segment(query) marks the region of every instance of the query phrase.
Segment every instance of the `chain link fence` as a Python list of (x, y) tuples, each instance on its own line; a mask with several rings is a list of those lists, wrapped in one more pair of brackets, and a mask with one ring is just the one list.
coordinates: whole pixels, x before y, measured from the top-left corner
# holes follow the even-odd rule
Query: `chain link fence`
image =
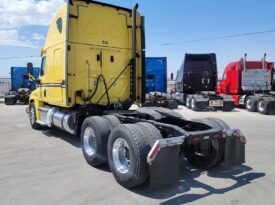
[(11, 89), (11, 79), (9, 78), (0, 78), (0, 97), (3, 97), (5, 94), (6, 93)]

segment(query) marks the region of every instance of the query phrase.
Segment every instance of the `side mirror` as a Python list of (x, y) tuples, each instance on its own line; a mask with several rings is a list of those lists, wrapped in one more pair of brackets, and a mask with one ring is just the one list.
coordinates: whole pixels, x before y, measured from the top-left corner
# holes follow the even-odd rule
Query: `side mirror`
[(33, 75), (33, 64), (30, 62), (28, 62), (27, 65), (27, 69), (29, 74), (32, 75)]

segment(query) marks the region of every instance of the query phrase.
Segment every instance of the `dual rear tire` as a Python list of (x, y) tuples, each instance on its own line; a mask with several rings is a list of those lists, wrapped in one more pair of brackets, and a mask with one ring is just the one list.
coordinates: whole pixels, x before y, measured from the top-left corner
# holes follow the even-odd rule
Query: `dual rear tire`
[(246, 109), (251, 112), (257, 112), (257, 111), (261, 114), (268, 115), (269, 113), (270, 100), (266, 97), (258, 98), (252, 95), (253, 96), (248, 96), (246, 100), (245, 105)]
[(81, 131), (81, 140), (82, 150), (87, 163), (94, 167), (108, 163), (111, 170), (117, 182), (123, 186), (128, 188), (140, 185), (147, 180), (149, 173), (149, 168), (146, 157), (155, 141), (162, 138), (159, 130), (149, 123), (125, 124), (120, 124), (119, 120), (114, 116), (106, 116), (102, 117), (94, 116), (84, 120)]
[(245, 106), (248, 111), (252, 112), (256, 112), (257, 110), (257, 101), (258, 101), (256, 97), (254, 96), (248, 96), (245, 102)]
[(270, 103), (268, 99), (266, 98), (262, 98), (258, 101), (257, 106), (257, 108), (258, 112), (262, 114), (267, 115), (269, 114), (269, 103)]
[[(189, 163), (196, 167), (201, 168), (209, 168), (215, 166), (221, 162), (224, 156), (225, 148), (224, 150), (225, 144), (225, 140), (222, 138), (218, 139), (212, 139), (209, 141), (207, 153), (204, 153), (200, 152), (200, 144), (188, 146), (183, 147), (183, 152), (185, 156)], [(228, 125), (228, 124), (221, 120), (216, 118), (203, 118), (201, 119), (194, 119), (194, 122), (195, 121), (209, 125), (209, 126), (218, 130), (227, 130), (231, 128)]]

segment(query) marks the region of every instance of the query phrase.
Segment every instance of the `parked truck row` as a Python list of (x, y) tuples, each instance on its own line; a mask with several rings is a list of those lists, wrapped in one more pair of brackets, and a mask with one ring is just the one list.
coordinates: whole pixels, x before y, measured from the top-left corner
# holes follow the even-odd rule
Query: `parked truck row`
[(223, 162), (226, 167), (245, 163), (245, 138), (239, 129), (232, 129), (222, 120), (214, 118), (209, 118), (188, 120), (177, 113), (165, 108), (141, 108), (134, 110), (128, 109), (133, 103), (145, 103), (146, 85), (144, 18), (137, 11), (138, 5), (130, 9), (94, 1), (80, 0), (71, 0), (60, 9), (54, 18), (49, 28), (42, 54), (40, 73), (36, 88), (30, 95), (28, 112), (30, 124), (34, 130), (43, 127), (57, 127), (72, 134), (80, 136), (83, 155), (89, 165), (96, 167), (107, 163), (117, 182), (127, 188), (133, 187), (143, 184), (148, 178), (152, 188), (160, 188), (178, 181), (180, 173), (179, 166), (180, 159), (184, 157), (192, 164), (199, 168), (207, 168), (215, 166)]
[(239, 61), (229, 63), (224, 70), (223, 79), (218, 84), (218, 76), (216, 58), (216, 54), (186, 54), (184, 62), (177, 73), (176, 86), (177, 96), (176, 94), (176, 99), (187, 107), (197, 111), (208, 109), (220, 109), (224, 111), (231, 111), (235, 106), (244, 107), (249, 111), (253, 112), (257, 111), (262, 114), (275, 114), (274, 71), (274, 63), (266, 61), (266, 53), (261, 61), (246, 61), (247, 55)]

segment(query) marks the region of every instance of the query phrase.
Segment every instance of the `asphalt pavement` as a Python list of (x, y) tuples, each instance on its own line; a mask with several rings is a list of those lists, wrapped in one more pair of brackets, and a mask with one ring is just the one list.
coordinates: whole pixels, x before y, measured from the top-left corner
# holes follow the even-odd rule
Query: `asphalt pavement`
[(251, 113), (241, 109), (236, 109), (232, 112), (194, 112), (183, 107), (177, 110), (188, 119), (211, 116), (221, 118), (233, 128), (240, 128), (247, 139), (246, 154), (246, 164), (234, 167), (227, 170), (220, 166), (207, 170), (197, 170), (182, 159), (181, 166), (181, 178), (180, 182), (171, 187), (157, 191), (151, 191), (148, 183), (133, 189), (125, 189), (118, 184), (107, 166), (96, 168), (89, 166), (84, 160), (78, 138), (57, 129), (38, 131), (31, 129), (24, 105), (6, 106), (0, 103), (0, 205), (18, 204), (22, 205), (53, 204), (110, 204), (114, 205), (133, 204), (161, 204), (165, 205), (190, 204), (243, 204), (256, 205), (261, 204), (272, 205), (275, 201), (275, 116), (267, 116), (256, 113)]

